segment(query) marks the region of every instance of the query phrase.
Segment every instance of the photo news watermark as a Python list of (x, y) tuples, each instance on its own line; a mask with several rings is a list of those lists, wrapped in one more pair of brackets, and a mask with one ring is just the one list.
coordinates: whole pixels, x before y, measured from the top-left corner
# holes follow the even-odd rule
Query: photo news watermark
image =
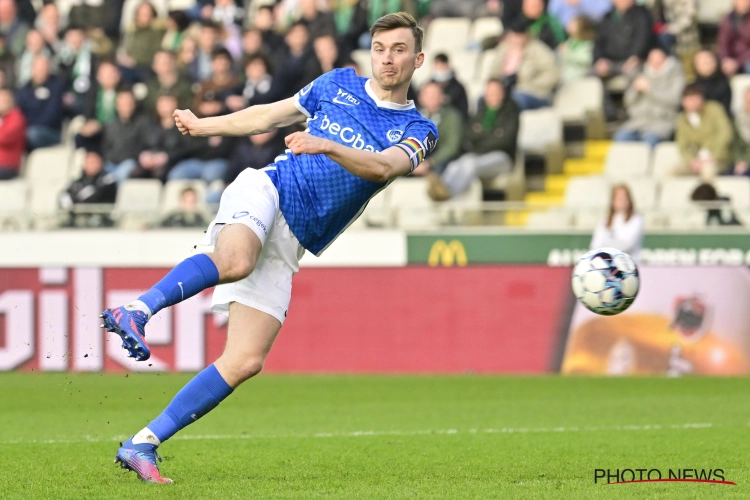
[(719, 468), (709, 469), (683, 468), (672, 468), (664, 470), (657, 468), (598, 469), (594, 470), (594, 484), (608, 485), (638, 483), (659, 483), (674, 482), (719, 484), (736, 486), (735, 482), (726, 480), (724, 469)]

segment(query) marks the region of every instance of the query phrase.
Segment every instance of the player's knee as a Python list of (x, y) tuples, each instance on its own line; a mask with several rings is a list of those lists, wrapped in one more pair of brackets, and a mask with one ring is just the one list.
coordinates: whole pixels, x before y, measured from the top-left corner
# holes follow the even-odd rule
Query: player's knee
[(241, 256), (234, 254), (218, 254), (214, 260), (217, 261), (217, 265), (221, 281), (225, 283), (228, 282), (234, 282), (245, 278), (251, 274), (254, 268), (255, 262), (245, 256)]
[(243, 380), (246, 380), (253, 377), (257, 375), (262, 371), (264, 364), (264, 359), (260, 357), (253, 357), (249, 359), (244, 361), (241, 366), (238, 367), (239, 374)]

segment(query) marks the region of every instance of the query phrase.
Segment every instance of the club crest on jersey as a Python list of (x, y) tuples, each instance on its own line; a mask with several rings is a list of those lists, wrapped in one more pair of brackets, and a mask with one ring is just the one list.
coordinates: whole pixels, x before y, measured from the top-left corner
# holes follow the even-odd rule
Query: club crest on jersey
[(300, 95), (303, 96), (307, 94), (311, 89), (313, 86), (314, 82), (312, 82), (310, 83), (300, 90)]
[(333, 98), (333, 102), (339, 104), (347, 106), (354, 106), (359, 105), (360, 101), (347, 92), (346, 92), (339, 88), (337, 94), (337, 96)]
[(401, 130), (388, 130), (386, 134), (387, 139), (391, 142), (395, 142), (399, 141), (402, 137), (404, 132)]

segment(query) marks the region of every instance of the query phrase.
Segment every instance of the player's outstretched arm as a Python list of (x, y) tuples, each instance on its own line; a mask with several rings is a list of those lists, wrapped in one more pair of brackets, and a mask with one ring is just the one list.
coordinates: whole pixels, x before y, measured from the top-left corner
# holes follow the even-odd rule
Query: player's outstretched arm
[(183, 135), (200, 136), (242, 136), (259, 134), (305, 121), (307, 117), (299, 111), (295, 105), (294, 98), (290, 98), (270, 104), (252, 106), (230, 114), (216, 117), (198, 118), (189, 110), (175, 110), (173, 115), (178, 128)]
[(395, 146), (378, 153), (360, 150), (342, 145), (330, 140), (316, 137), (304, 132), (297, 132), (285, 137), (286, 146), (295, 154), (324, 154), (356, 176), (375, 182), (385, 182), (391, 179), (408, 174), (412, 169), (412, 164), (408, 155), (400, 148)]

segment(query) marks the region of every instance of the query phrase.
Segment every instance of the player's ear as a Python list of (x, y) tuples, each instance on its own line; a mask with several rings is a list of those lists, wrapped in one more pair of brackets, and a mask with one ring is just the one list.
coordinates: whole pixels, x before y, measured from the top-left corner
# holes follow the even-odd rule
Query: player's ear
[(425, 55), (423, 52), (419, 52), (421, 53), (418, 53), (416, 58), (415, 61), (415, 69), (416, 69), (420, 68), (423, 64), (424, 63)]

